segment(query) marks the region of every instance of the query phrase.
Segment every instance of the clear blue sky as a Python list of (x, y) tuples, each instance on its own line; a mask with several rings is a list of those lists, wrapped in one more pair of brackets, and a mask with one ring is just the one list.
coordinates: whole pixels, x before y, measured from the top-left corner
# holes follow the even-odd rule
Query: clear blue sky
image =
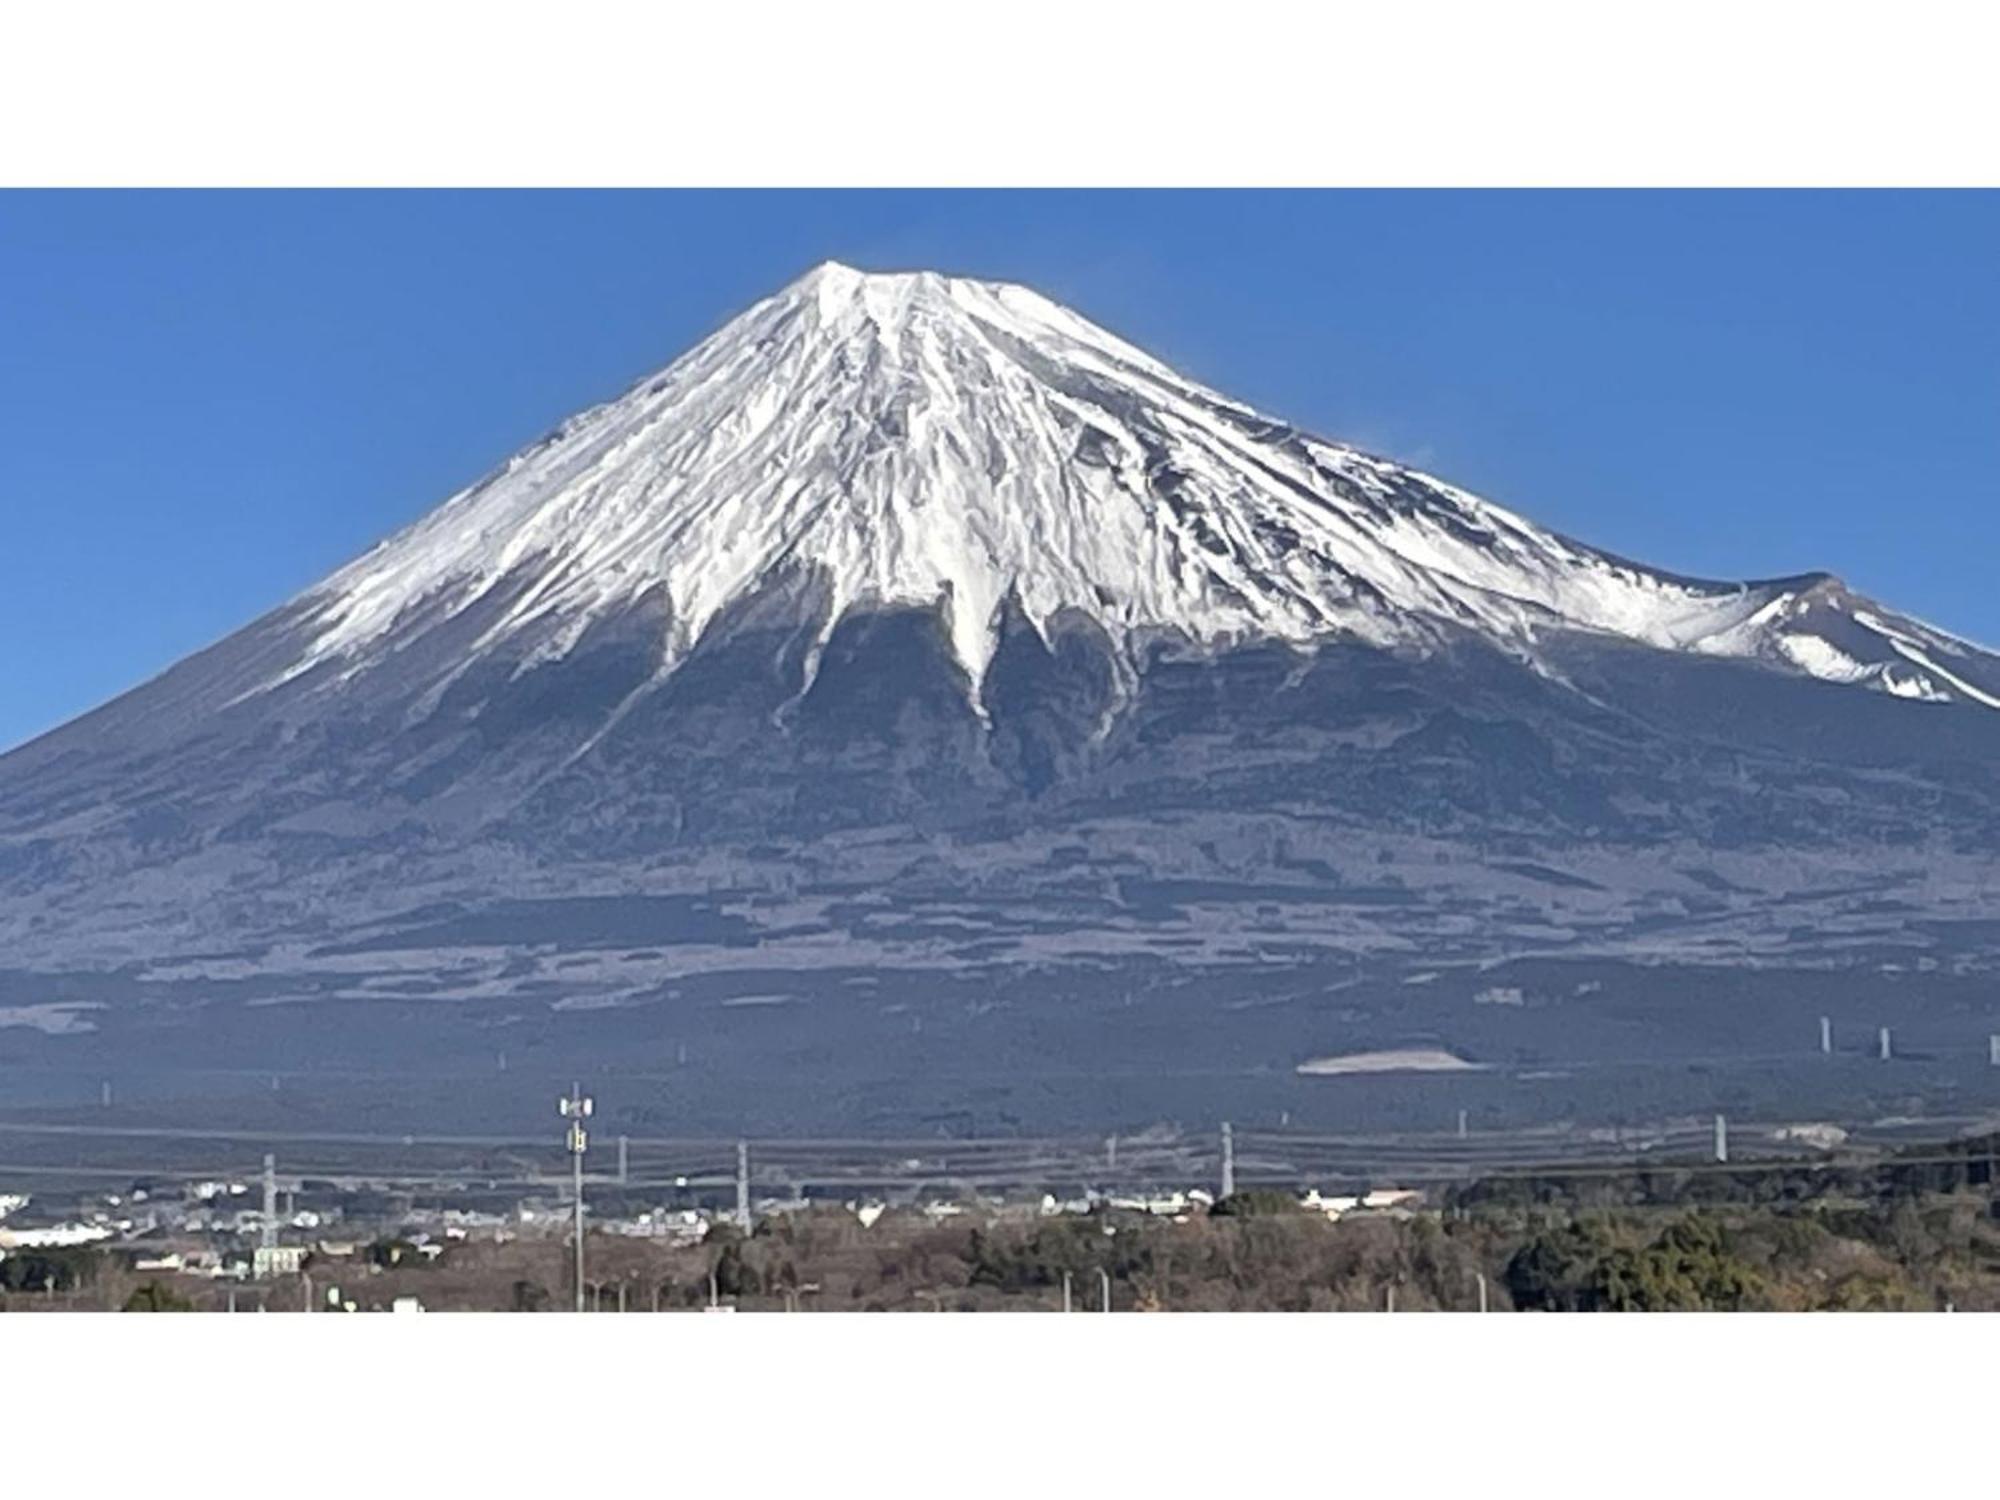
[(812, 264), (830, 257), (871, 269), (927, 267), (1029, 282), (1212, 385), (1311, 429), (1414, 462), (1573, 535), (1664, 567), (1727, 578), (1830, 569), (1892, 604), (1978, 640), (2000, 639), (2000, 194), (1838, 193), (112, 193), (0, 193), (0, 746), (53, 726), (247, 622), (433, 505), (576, 408), (609, 395)]

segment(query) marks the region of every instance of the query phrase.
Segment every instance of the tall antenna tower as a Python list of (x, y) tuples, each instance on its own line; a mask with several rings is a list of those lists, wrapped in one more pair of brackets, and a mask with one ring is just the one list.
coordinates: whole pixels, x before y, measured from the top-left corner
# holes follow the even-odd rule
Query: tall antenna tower
[(583, 1122), (593, 1113), (594, 1101), (581, 1093), (580, 1084), (573, 1084), (570, 1094), (559, 1100), (559, 1114), (568, 1121), (565, 1142), (573, 1163), (574, 1261), (574, 1310), (579, 1313), (585, 1311), (583, 1165), (588, 1143), (587, 1131)]
[(266, 1248), (275, 1247), (278, 1241), (277, 1206), (277, 1194), (274, 1153), (265, 1153), (263, 1160), (263, 1209), (261, 1221), (260, 1243)]

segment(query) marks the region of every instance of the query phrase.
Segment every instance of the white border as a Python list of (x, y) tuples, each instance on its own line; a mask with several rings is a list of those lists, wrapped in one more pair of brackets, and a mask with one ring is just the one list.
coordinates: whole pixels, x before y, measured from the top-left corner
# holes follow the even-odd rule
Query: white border
[(9, 1421), (8, 1484), (23, 1493), (85, 1493), (116, 1475), (154, 1494), (358, 1492), (595, 1495), (635, 1482), (652, 1491), (1022, 1494), (1339, 1492), (1494, 1495), (1901, 1494), (1983, 1476), (1990, 1398), (1980, 1377), (1993, 1325), (1977, 1316), (1893, 1315), (1121, 1315), (1117, 1321), (1029, 1314), (591, 1317), (522, 1315), (145, 1317), (19, 1314), (0, 1323), (18, 1421)]
[(23, 185), (1985, 185), (2000, 182), (1993, 59), (2000, 54), (2000, 10), (1960, 0), (1904, 0), (1895, 7), (1792, 0), (1615, 4), (1554, 0), (1191, 4), (1029, 0), (999, 6), (894, 1), (707, 6), (591, 0), (551, 3), (373, 0), (275, 6), (263, 0), (185, 0), (172, 4), (72, 1), (10, 8), (0, 22), (0, 183)]
[[(2000, 181), (1992, 100), (1996, 13), (1970, 4), (1400, 4), (1192, 6), (1066, 3), (694, 7), (624, 4), (71, 4), (0, 17), (0, 182), (18, 185), (1992, 184)], [(513, 1494), (698, 1486), (1002, 1493), (1285, 1486), (1520, 1493), (1887, 1493), (1983, 1477), (1985, 1324), (1973, 1317), (1651, 1318), (1123, 1317), (1117, 1324), (1035, 1318), (395, 1319), (27, 1317), (0, 1322), (0, 1353), (12, 1374), (6, 1485), (23, 1493), (79, 1493), (141, 1474), (148, 1492), (212, 1494), (217, 1486)]]

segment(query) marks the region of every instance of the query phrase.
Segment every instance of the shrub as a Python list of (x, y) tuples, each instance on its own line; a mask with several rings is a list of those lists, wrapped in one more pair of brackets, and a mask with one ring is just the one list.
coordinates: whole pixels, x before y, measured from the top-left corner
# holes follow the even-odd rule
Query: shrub
[(1244, 1218), (1289, 1215), (1303, 1212), (1301, 1204), (1291, 1194), (1274, 1189), (1252, 1188), (1238, 1191), (1217, 1201), (1210, 1210), (1211, 1216)]
[(193, 1310), (193, 1302), (167, 1284), (154, 1280), (140, 1285), (128, 1297), (120, 1309), (125, 1312), (187, 1312)]

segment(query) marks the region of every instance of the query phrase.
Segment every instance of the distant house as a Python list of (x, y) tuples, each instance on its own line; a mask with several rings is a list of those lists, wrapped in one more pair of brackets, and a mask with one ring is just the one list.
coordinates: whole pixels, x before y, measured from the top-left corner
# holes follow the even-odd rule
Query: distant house
[(1085, 1215), (1093, 1211), (1101, 1201), (1095, 1193), (1087, 1193), (1081, 1196), (1058, 1200), (1053, 1194), (1045, 1194), (1037, 1210), (1039, 1215), (1045, 1217), (1064, 1215)]
[(1413, 1206), (1422, 1202), (1424, 1193), (1416, 1189), (1376, 1189), (1361, 1195), (1322, 1196), (1315, 1188), (1301, 1199), (1301, 1205), (1308, 1210), (1322, 1213), (1332, 1221), (1354, 1213), (1403, 1218), (1412, 1216)]
[(609, 1233), (630, 1237), (666, 1239), (681, 1245), (699, 1243), (709, 1232), (709, 1222), (702, 1212), (695, 1210), (672, 1210), (664, 1209), (641, 1211), (635, 1218), (601, 1220), (599, 1227)]
[(1111, 1207), (1179, 1220), (1183, 1219), (1196, 1207), (1209, 1208), (1214, 1202), (1213, 1195), (1199, 1187), (1185, 1191), (1177, 1190), (1160, 1192), (1116, 1194), (1106, 1200)]
[(1423, 1200), (1423, 1191), (1416, 1189), (1381, 1189), (1369, 1191), (1362, 1200), (1362, 1207), (1368, 1209), (1405, 1208)]
[(296, 1275), (302, 1271), (307, 1252), (306, 1247), (299, 1245), (259, 1245), (253, 1252), (252, 1275), (259, 1280), (280, 1276)]
[(104, 1225), (70, 1222), (42, 1227), (0, 1231), (0, 1248), (43, 1248), (80, 1246), (110, 1238), (113, 1231)]
[(1359, 1206), (1360, 1197), (1347, 1195), (1322, 1196), (1316, 1188), (1307, 1192), (1301, 1200), (1301, 1206), (1309, 1211), (1321, 1213), (1331, 1220), (1335, 1220)]

